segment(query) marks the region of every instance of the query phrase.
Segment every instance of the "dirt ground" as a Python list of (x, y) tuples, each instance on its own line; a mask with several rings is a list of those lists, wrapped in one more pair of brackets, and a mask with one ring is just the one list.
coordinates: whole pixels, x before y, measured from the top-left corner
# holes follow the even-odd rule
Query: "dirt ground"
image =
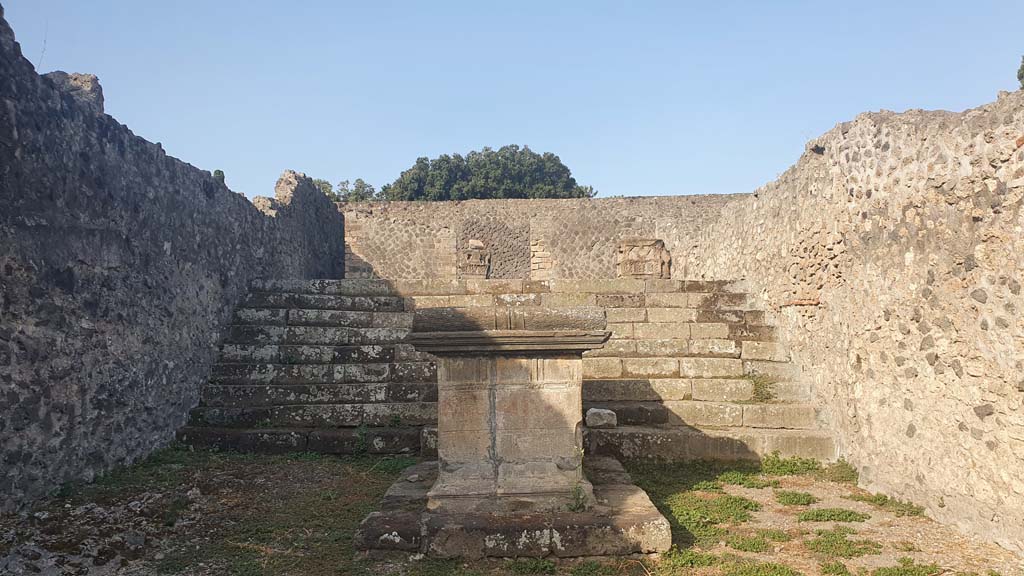
[(639, 464), (627, 468), (672, 523), (675, 549), (659, 558), (595, 559), (558, 562), (526, 559), (469, 563), (400, 556), (385, 559), (360, 557), (350, 542), (360, 520), (374, 508), (386, 489), (416, 459), (405, 457), (334, 457), (306, 454), (270, 456), (194, 451), (176, 446), (89, 484), (69, 486), (24, 514), (0, 516), (0, 574), (87, 575), (330, 575), (403, 576), (561, 574), (573, 576), (643, 575), (772, 576), (814, 575), (927, 576), (935, 575), (1024, 576), (1024, 560), (994, 545), (971, 539), (924, 517), (918, 507), (857, 490), (853, 470), (841, 465), (824, 468), (813, 461), (768, 459), (761, 465), (716, 463)]

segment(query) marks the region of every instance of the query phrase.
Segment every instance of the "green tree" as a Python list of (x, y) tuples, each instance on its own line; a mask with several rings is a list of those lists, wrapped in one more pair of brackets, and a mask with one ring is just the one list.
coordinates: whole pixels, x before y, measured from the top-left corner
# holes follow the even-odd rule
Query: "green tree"
[(487, 147), (480, 151), (473, 151), (463, 156), (459, 154), (442, 155), (432, 160), (425, 157), (418, 158), (413, 166), (406, 170), (392, 183), (383, 185), (378, 196), (387, 200), (455, 200), (501, 198), (569, 198), (592, 197), (596, 194), (592, 187), (579, 185), (557, 155), (550, 153), (537, 154), (526, 146), (508, 145), (495, 150)]
[(1024, 89), (1024, 56), (1022, 56), (1022, 61), (1017, 73), (1017, 78), (1021, 85), (1021, 88)]
[(221, 169), (214, 170), (212, 175), (214, 180), (221, 184), (225, 184), (225, 174)]
[(329, 181), (322, 179), (313, 179), (313, 184), (325, 194), (330, 199), (335, 202), (341, 201), (339, 197), (334, 191), (333, 185)]
[(345, 179), (337, 184), (337, 195), (342, 201), (351, 202), (367, 201), (379, 199), (379, 195), (374, 186), (370, 185), (360, 178), (357, 178), (353, 183)]

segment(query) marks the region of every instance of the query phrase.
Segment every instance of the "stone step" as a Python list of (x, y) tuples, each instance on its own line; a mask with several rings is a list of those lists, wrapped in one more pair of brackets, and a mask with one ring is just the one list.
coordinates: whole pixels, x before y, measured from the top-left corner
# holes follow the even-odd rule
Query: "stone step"
[(374, 427), (434, 424), (437, 418), (437, 407), (435, 402), (407, 402), (397, 403), (312, 404), (256, 407), (197, 407), (190, 412), (190, 425), (221, 427), (313, 427), (317, 428), (370, 426)]
[(407, 427), (323, 428), (288, 428), (282, 429), (266, 428), (248, 429), (186, 426), (177, 432), (177, 441), (196, 447), (245, 452), (274, 453), (301, 452), (314, 452), (330, 454), (413, 454), (420, 451), (421, 441), (421, 427)]
[(437, 402), (437, 384), (432, 382), (377, 382), (375, 383), (322, 384), (258, 385), (207, 385), (202, 389), (200, 403), (204, 407), (261, 407), (303, 404), (395, 403), (422, 402)]
[(798, 369), (788, 363), (781, 363), (766, 361), (745, 361), (738, 358), (718, 357), (667, 357), (663, 356), (647, 357), (604, 357), (584, 356), (583, 361), (583, 378), (588, 379), (642, 379), (665, 378), (741, 378), (751, 375), (761, 375), (778, 380), (795, 380), (794, 376), (798, 376)]
[[(641, 379), (591, 379), (585, 377), (582, 390), (583, 401), (596, 402), (622, 401), (629, 402), (676, 400), (691, 400), (726, 402), (747, 402), (753, 400), (755, 389), (753, 380), (748, 378), (663, 378)], [(810, 400), (812, 396), (810, 386), (800, 382), (775, 382), (766, 384), (771, 394), (771, 399), (780, 402), (798, 402)]]
[(214, 365), (210, 379), (210, 383), (224, 385), (239, 384), (244, 385), (277, 384), (356, 383), (379, 382), (436, 382), (436, 365), (431, 362), (360, 362), (356, 359), (351, 363), (275, 363), (272, 359), (263, 363), (220, 363)]
[(808, 404), (741, 404), (729, 402), (719, 402), (688, 400), (666, 400), (662, 401), (627, 402), (584, 402), (584, 409), (601, 408), (615, 411), (620, 425), (645, 425), (733, 427), (795, 429), (813, 429), (817, 427), (815, 408)]
[(252, 308), (240, 308), (235, 311), (234, 325), (297, 326), (325, 326), (367, 328), (397, 328), (412, 329), (413, 313), (384, 311), (380, 312), (339, 310)]
[(304, 309), (327, 310), (362, 311), (381, 311), (400, 312), (405, 311), (405, 302), (403, 298), (392, 296), (354, 296), (311, 294), (280, 292), (249, 292), (241, 305), (247, 308), (268, 309)]
[(586, 448), (588, 454), (611, 456), (624, 460), (651, 459), (674, 461), (699, 460), (741, 460), (762, 458), (776, 451), (783, 457), (796, 457), (811, 458), (823, 461), (831, 461), (837, 458), (835, 443), (827, 432), (819, 430), (794, 430), (739, 428), (645, 427), (625, 426), (612, 429), (594, 429), (586, 431)]
[(316, 326), (287, 326), (241, 325), (230, 325), (224, 342), (232, 344), (303, 344), (340, 346), (353, 345), (398, 343), (405, 339), (410, 329), (396, 328), (363, 328)]
[[(397, 360), (399, 356), (396, 345), (325, 346), (321, 345), (271, 345), (225, 344), (221, 347), (219, 359), (221, 363), (269, 363), (292, 364), (319, 364), (373, 362), (387, 362)], [(214, 374), (219, 369), (215, 365)]]
[(254, 292), (277, 293), (285, 292), (292, 293), (326, 295), (364, 296), (387, 296), (393, 293), (392, 283), (384, 280), (362, 279), (316, 279), (312, 280), (292, 279), (265, 279), (250, 281), (250, 291)]

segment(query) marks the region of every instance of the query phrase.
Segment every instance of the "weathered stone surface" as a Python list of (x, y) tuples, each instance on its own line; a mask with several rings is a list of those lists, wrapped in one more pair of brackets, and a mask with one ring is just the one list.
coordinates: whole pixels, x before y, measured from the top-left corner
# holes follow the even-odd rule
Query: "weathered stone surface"
[(688, 460), (711, 459), (734, 460), (761, 458), (776, 451), (786, 457), (797, 456), (828, 461), (836, 458), (836, 449), (833, 440), (828, 433), (815, 430), (759, 430), (743, 428), (717, 429), (712, 428), (702, 429), (681, 427), (669, 428), (657, 428), (626, 426), (620, 426), (614, 429), (594, 430), (587, 432), (587, 454), (611, 456), (625, 460), (638, 459)]
[(615, 412), (610, 410), (597, 408), (591, 408), (586, 411), (585, 421), (588, 428), (613, 428), (617, 426), (617, 421)]
[(11, 510), (67, 481), (89, 480), (117, 465), (134, 461), (171, 440), (196, 402), (213, 360), (213, 348), (251, 279), (262, 277), (337, 278), (343, 271), (343, 218), (332, 203), (304, 176), (287, 171), (278, 183), (275, 200), (259, 201), (262, 210), (214, 179), (211, 174), (168, 156), (160, 145), (145, 141), (102, 111), (102, 93), (94, 76), (54, 73), (41, 78), (22, 54), (6, 21), (0, 18), (0, 163), (4, 174), (0, 189), (0, 395), (3, 399), (0, 433), (0, 510)]
[(104, 101), (102, 88), (97, 77), (91, 74), (68, 73), (61, 71), (55, 71), (42, 75), (42, 78), (46, 79), (59, 91), (73, 98), (75, 102), (83, 108), (91, 111), (95, 114), (104, 114)]
[[(608, 555), (648, 554), (667, 551), (671, 544), (671, 527), (643, 491), (636, 487), (618, 462), (609, 458), (588, 457), (585, 464), (586, 476), (594, 482), (595, 503), (587, 510), (580, 512), (561, 510), (546, 512), (490, 512), (462, 513), (426, 511), (427, 489), (436, 474), (437, 462), (425, 462), (405, 470), (383, 499), (381, 511), (372, 513), (364, 520), (354, 539), (357, 548), (365, 550), (398, 550), (448, 558), (479, 559), (487, 557), (586, 557)], [(423, 478), (417, 482), (407, 481), (412, 476)]]

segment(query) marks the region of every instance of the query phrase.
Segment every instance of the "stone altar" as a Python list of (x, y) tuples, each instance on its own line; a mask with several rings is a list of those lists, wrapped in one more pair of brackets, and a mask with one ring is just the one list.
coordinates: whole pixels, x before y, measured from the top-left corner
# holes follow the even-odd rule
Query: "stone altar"
[(419, 464), (406, 471), (386, 495), (380, 512), (371, 513), (362, 523), (355, 542), (363, 550), (418, 551), (439, 557), (533, 556), (584, 556), (663, 552), (671, 546), (670, 525), (614, 458), (583, 458), (582, 385), (582, 352), (601, 347), (610, 335), (605, 329), (605, 314), (602, 308), (582, 307), (559, 309), (526, 306), (514, 307), (431, 308), (416, 311), (410, 341), (418, 350), (438, 357), (438, 461)]

